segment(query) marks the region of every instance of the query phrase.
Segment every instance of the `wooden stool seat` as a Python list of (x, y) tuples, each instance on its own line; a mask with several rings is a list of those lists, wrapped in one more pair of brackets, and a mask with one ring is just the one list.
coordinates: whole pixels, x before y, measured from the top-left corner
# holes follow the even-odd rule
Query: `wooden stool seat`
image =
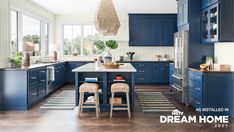
[(111, 92), (115, 92), (113, 93), (117, 92), (121, 92), (128, 93), (129, 92), (129, 88), (128, 84), (124, 83), (115, 83), (111, 85)]
[(91, 93), (98, 92), (98, 88), (99, 88), (98, 84), (94, 83), (83, 83), (80, 87), (79, 91), (80, 93), (85, 92), (90, 92)]
[[(84, 111), (83, 110), (83, 108), (96, 108), (96, 114), (97, 118), (99, 116), (98, 112), (100, 112), (99, 97), (98, 93), (99, 85), (95, 83), (83, 83), (79, 88), (80, 97), (79, 98), (79, 107), (78, 116), (80, 116), (80, 112)], [(84, 103), (84, 93), (86, 93), (86, 92), (90, 93), (94, 93), (95, 98), (95, 102)], [(88, 106), (83, 105), (85, 104), (92, 104), (90, 105), (95, 104), (92, 106), (88, 105)]]
[[(130, 109), (129, 94), (129, 85), (126, 83), (115, 83), (111, 85), (111, 102), (110, 102), (111, 104), (110, 117), (112, 117), (112, 114), (113, 110), (128, 110), (128, 116), (130, 119)], [(114, 94), (119, 92), (126, 93), (127, 104), (122, 104), (121, 106), (127, 105), (126, 106), (128, 107), (126, 108), (121, 107), (117, 108), (113, 108), (114, 105), (112, 100), (114, 100)]]

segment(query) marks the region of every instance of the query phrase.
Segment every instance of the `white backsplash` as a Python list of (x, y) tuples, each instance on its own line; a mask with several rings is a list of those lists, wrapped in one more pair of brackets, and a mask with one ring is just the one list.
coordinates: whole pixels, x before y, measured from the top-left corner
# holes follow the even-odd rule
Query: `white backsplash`
[[(141, 47), (132, 47), (128, 46), (128, 42), (118, 42), (119, 46), (116, 50), (111, 50), (111, 53), (113, 57), (118, 56), (124, 56), (124, 60), (128, 60), (126, 53), (127, 52), (131, 51), (136, 53), (133, 58), (135, 59), (133, 60), (146, 61), (152, 61), (156, 60), (156, 55), (160, 55), (164, 56), (165, 54), (169, 56), (171, 60), (174, 59), (174, 47), (145, 47), (147, 46)], [(98, 57), (96, 56), (62, 56), (58, 58), (61, 60), (63, 60), (68, 61), (66, 60), (74, 61), (78, 60), (85, 61), (91, 61)]]
[(216, 43), (215, 46), (215, 57), (218, 64), (229, 64), (231, 67), (231, 71), (234, 71), (234, 58), (233, 60), (234, 56), (234, 42), (229, 42), (227, 43)]

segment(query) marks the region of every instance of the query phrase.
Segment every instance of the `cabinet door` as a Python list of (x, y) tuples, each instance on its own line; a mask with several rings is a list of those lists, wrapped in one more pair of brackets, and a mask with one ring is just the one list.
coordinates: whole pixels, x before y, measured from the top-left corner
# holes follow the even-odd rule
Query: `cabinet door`
[(129, 15), (129, 28), (130, 38), (129, 45), (132, 46), (156, 46), (162, 44), (162, 18), (158, 17), (156, 16), (158, 15)]
[(220, 18), (220, 24), (219, 28), (220, 32), (219, 39), (220, 42), (233, 42), (234, 40), (234, 11), (233, 13), (234, 9), (234, 0), (222, 0), (220, 3), (220, 10), (219, 14)]
[(169, 64), (165, 63), (161, 63), (163, 64), (160, 64), (160, 75), (161, 77), (160, 82), (163, 83), (169, 83)]
[(38, 97), (40, 98), (44, 98), (42, 97), (46, 96), (46, 75), (47, 77), (46, 73), (46, 69), (42, 69), (37, 72), (41, 73), (39, 74), (38, 83)]
[(160, 69), (160, 64), (158, 63), (154, 63), (151, 67), (151, 82), (156, 83), (160, 83), (161, 79), (161, 75), (159, 74), (161, 74)]
[(201, 0), (201, 9), (204, 9), (208, 7), (208, 5), (209, 7), (211, 3), (209, 2), (212, 0)]
[(136, 16), (132, 16), (132, 18), (130, 15), (129, 22), (129, 45), (132, 46), (143, 45), (145, 42), (145, 40), (147, 36), (148, 29), (147, 29), (149, 25), (146, 24), (147, 22), (144, 17), (139, 17), (137, 18)]
[(174, 19), (167, 19), (163, 20), (163, 40), (162, 45), (167, 46), (173, 46), (174, 42), (173, 43), (174, 39), (174, 34), (176, 31), (176, 18)]
[(66, 82), (69, 83), (70, 83), (74, 84), (75, 82), (75, 73), (72, 72), (72, 70), (85, 64), (87, 63), (85, 62), (68, 62), (66, 65), (66, 69), (65, 67), (66, 71), (65, 69), (66, 74), (65, 72), (66, 76)]

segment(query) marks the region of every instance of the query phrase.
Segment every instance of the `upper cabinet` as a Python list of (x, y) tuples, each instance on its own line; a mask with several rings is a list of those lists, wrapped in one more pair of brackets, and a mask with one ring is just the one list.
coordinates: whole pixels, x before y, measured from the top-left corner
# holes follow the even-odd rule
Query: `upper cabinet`
[(217, 42), (218, 40), (219, 27), (218, 29), (219, 22), (219, 18), (218, 11), (219, 13), (219, 8), (218, 4), (217, 4), (210, 6), (204, 10), (202, 11), (201, 22), (202, 39), (202, 42), (204, 43), (208, 43)]
[(188, 0), (178, 0), (177, 5), (178, 10), (177, 8), (178, 13), (177, 26), (179, 27), (188, 23)]
[(129, 46), (173, 46), (173, 35), (177, 30), (176, 24), (177, 22), (177, 15), (175, 14), (129, 14)]
[(208, 7), (213, 4), (217, 3), (217, 2), (221, 0), (201, 0), (201, 8), (204, 9)]
[(203, 44), (218, 42), (227, 42), (234, 41), (234, 11), (233, 13), (234, 5), (234, 0), (224, 0), (218, 1), (220, 0), (201, 0), (201, 10), (202, 8), (201, 17), (201, 39)]

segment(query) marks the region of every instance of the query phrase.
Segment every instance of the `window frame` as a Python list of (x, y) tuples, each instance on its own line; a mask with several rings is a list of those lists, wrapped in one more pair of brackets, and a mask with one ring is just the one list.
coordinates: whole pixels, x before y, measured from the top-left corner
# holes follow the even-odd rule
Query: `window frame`
[(18, 11), (14, 10), (11, 9), (10, 12), (10, 24), (11, 22), (10, 27), (10, 44), (11, 48), (10, 46), (11, 56), (13, 56), (14, 55), (12, 50), (13, 50), (12, 47), (12, 34), (11, 30), (12, 32), (12, 26), (11, 28), (12, 21), (11, 19), (12, 15), (11, 17), (11, 12), (15, 12), (16, 14), (16, 51), (14, 51), (14, 52), (18, 52), (19, 51), (18, 47), (19, 41), (19, 15)]
[[(96, 54), (85, 55), (84, 52), (83, 48), (84, 50), (84, 26), (94, 26), (94, 24), (86, 23), (88, 24), (62, 24), (62, 25), (61, 29), (62, 28), (61, 32), (62, 31), (61, 41), (62, 39), (61, 47), (61, 51), (62, 55), (66, 56), (70, 56), (73, 54), (65, 55), (64, 52), (64, 39), (65, 41), (64, 36), (64, 32), (65, 34), (64, 27), (67, 26), (73, 26), (71, 27), (76, 26), (80, 26), (81, 28), (81, 43), (80, 47), (81, 51), (80, 50), (80, 55), (77, 56), (95, 56)], [(98, 32), (99, 37), (100, 37), (100, 33)], [(72, 34), (73, 35), (73, 32), (72, 30)], [(73, 28), (71, 29), (73, 30)], [(72, 38), (74, 37), (72, 36)], [(93, 47), (94, 49), (94, 46)]]
[[(41, 56), (48, 56), (50, 54), (50, 48), (52, 36), (51, 31), (52, 33), (52, 22), (36, 15), (13, 6), (12, 5), (9, 11), (11, 14), (11, 11), (15, 11), (17, 14), (17, 51), (15, 52), (20, 52), (19, 45), (23, 43), (23, 15), (30, 17), (39, 21), (40, 21), (40, 45), (39, 49)], [(43, 33), (45, 27), (44, 24), (47, 23), (48, 25), (48, 46), (45, 46), (45, 42), (42, 42), (42, 37), (45, 36), (45, 33)], [(37, 56), (30, 56), (33, 57), (39, 57)], [(11, 49), (11, 55), (12, 53), (12, 47)], [(49, 49), (44, 49), (48, 47)], [(45, 52), (48, 51), (48, 54)], [(45, 38), (44, 39), (45, 41)]]

